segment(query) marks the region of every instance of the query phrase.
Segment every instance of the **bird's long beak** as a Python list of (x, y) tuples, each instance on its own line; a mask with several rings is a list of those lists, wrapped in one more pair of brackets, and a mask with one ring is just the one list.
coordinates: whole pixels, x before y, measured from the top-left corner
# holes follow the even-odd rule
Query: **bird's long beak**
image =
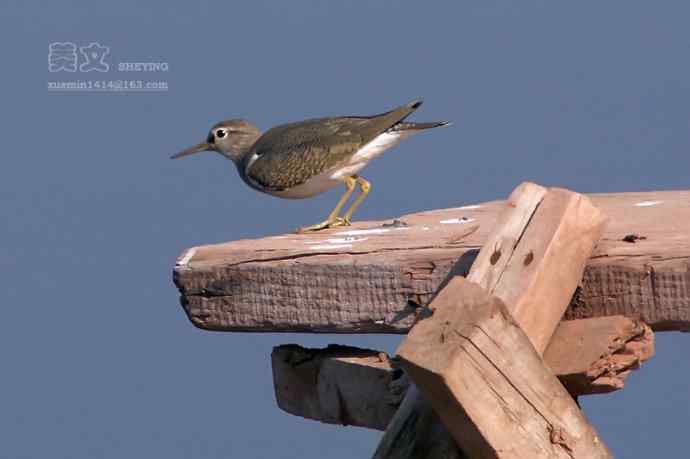
[(213, 145), (207, 142), (202, 142), (198, 144), (184, 150), (172, 156), (171, 155), (171, 159), (177, 159), (186, 156), (202, 152), (204, 151), (213, 150)]

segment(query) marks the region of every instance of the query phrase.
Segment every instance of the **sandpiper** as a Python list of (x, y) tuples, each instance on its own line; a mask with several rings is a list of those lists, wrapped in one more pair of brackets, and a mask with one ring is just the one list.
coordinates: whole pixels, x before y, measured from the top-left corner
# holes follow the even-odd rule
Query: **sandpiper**
[[(432, 128), (449, 125), (446, 121), (418, 123), (406, 122), (406, 118), (422, 104), (422, 100), (416, 100), (385, 113), (369, 116), (326, 117), (281, 125), (272, 128), (263, 134), (251, 123), (243, 119), (232, 119), (219, 122), (211, 128), (205, 141), (173, 155), (173, 159), (205, 151), (215, 151), (234, 162), (243, 181), (254, 189), (278, 197), (292, 199), (308, 198), (324, 192), (341, 183), (345, 185), (346, 190), (326, 219), (319, 223), (299, 229), (298, 232), (313, 231), (336, 226), (350, 225), (353, 213), (370, 191), (370, 183), (358, 175), (367, 163), (411, 134)], [(340, 212), (357, 185), (360, 192), (341, 217)]]

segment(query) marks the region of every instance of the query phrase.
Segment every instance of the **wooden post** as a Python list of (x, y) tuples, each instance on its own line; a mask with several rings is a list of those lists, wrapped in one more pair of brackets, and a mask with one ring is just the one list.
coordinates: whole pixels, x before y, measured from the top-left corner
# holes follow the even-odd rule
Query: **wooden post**
[[(509, 198), (508, 203), (528, 202), (530, 206), (516, 204), (515, 210), (510, 208), (499, 217), (499, 224), (494, 228), (466, 279), (484, 287), (507, 304), (511, 313), (540, 354), (544, 352), (583, 275), (585, 265), (603, 232), (605, 217), (585, 196), (562, 189), (554, 188), (545, 193), (543, 188), (533, 184), (526, 183), (519, 186)], [(535, 206), (536, 197), (542, 198)]]
[(478, 285), (457, 276), (437, 297), (433, 316), (419, 322), (398, 349), (405, 369), (419, 388), (430, 400), (436, 412), (466, 454), (473, 458), (609, 458), (610, 454), (585, 419), (571, 396), (548, 369), (524, 332), (513, 318), (503, 302)]
[[(510, 196), (505, 209), (472, 267), (468, 278), (509, 302), (507, 312), (503, 324), (493, 324), (494, 328), (512, 330), (513, 344), (520, 346), (513, 350), (529, 355), (530, 347), (524, 344), (510, 321), (511, 315), (523, 329), (539, 355), (544, 351), (582, 275), (586, 261), (603, 231), (604, 217), (585, 197), (565, 190), (554, 189), (547, 193), (545, 189), (533, 184), (523, 183)], [(431, 362), (435, 357), (433, 348), (428, 346), (417, 352), (410, 343), (420, 343), (416, 330), (421, 322), (411, 330), (397, 352), (414, 381), (430, 385), (423, 388), (441, 417), (447, 416), (446, 426), (461, 413), (462, 424), (453, 424), (455, 439), (467, 442), (473, 457), (501, 457), (504, 445), (500, 437), (489, 435), (491, 428), (486, 425), (489, 419), (482, 417), (472, 418), (474, 411), (468, 406), (469, 411), (447, 410), (447, 394), (452, 394), (457, 402), (465, 400), (455, 392), (459, 386), (449, 386), (447, 367), (425, 367), (425, 361)], [(415, 418), (412, 412), (401, 409), (393, 419), (374, 456), (378, 458), (405, 457), (399, 452), (412, 448), (401, 439), (423, 444), (424, 440), (405, 433), (411, 430), (420, 430), (420, 426), (406, 420)], [(564, 451), (572, 446), (573, 437), (578, 447), (586, 447), (604, 457), (608, 454), (603, 444), (591, 442), (587, 423), (581, 420), (576, 427), (571, 427)], [(446, 289), (464, 284), (451, 281), (429, 307), (435, 315), (439, 313), (435, 306), (438, 298), (452, 298), (452, 290), (443, 295)], [(576, 406), (570, 397), (556, 392), (563, 407)], [(552, 381), (535, 373), (530, 380), (543, 380), (545, 384)], [(493, 300), (489, 303), (498, 311), (502, 302)], [(549, 451), (548, 445), (540, 443), (541, 451)], [(467, 364), (469, 353), (460, 359)], [(410, 391), (406, 397), (415, 397), (415, 391)], [(422, 326), (419, 333), (430, 334)], [(479, 391), (480, 386), (465, 390)], [(439, 334), (445, 341), (445, 331)], [(552, 384), (544, 390), (554, 390)], [(442, 304), (453, 306), (451, 301)], [(477, 317), (486, 321), (491, 318)], [(440, 374), (434, 370), (445, 370)], [(542, 363), (541, 368), (548, 373)]]

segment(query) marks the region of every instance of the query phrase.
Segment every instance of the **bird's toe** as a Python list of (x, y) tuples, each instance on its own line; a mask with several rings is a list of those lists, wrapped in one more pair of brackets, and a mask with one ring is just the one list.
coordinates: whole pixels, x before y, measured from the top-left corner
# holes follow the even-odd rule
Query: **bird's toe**
[(351, 222), (349, 218), (338, 217), (328, 226), (330, 227), (351, 226)]

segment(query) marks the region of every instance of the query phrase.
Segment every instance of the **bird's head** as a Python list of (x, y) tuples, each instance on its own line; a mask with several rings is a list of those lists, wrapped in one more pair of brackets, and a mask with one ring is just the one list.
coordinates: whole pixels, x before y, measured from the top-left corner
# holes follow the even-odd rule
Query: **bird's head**
[(261, 136), (261, 132), (254, 125), (247, 121), (242, 119), (233, 119), (219, 122), (211, 128), (205, 141), (184, 150), (170, 157), (175, 159), (190, 155), (204, 151), (215, 151), (237, 163), (256, 141)]

